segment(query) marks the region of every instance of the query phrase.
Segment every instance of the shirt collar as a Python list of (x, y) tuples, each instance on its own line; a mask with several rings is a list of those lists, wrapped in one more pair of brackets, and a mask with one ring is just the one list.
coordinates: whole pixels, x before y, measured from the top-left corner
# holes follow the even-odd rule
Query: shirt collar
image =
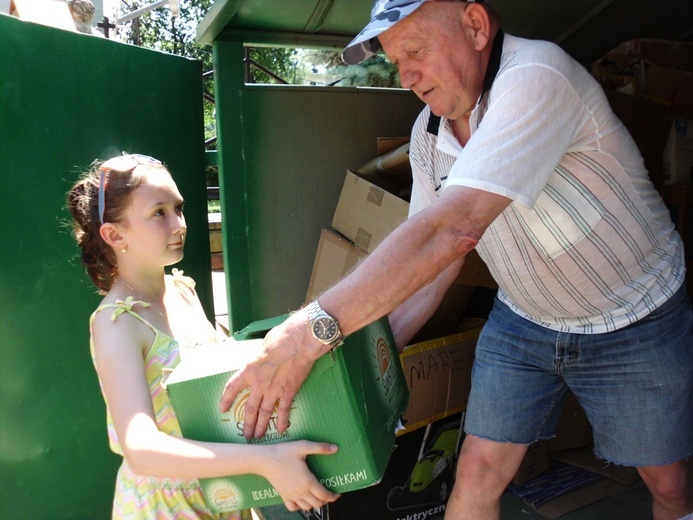
[[(499, 29), (494, 39), (488, 66), (485, 75), (482, 89), (482, 93), (477, 104), (478, 106), (489, 91), (497, 75), (500, 68), (504, 37), (503, 31)], [(427, 132), (437, 136), (440, 128), (441, 117), (435, 115), (431, 111), (427, 125)]]

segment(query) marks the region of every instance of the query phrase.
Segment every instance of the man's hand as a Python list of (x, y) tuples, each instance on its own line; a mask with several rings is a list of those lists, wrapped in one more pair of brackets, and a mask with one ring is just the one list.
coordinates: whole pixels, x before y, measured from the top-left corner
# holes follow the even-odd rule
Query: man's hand
[(265, 434), (269, 422), (276, 405), (278, 417), (277, 429), (279, 433), (283, 433), (289, 425), (289, 414), (293, 398), (309, 374), (314, 363), (328, 348), (313, 338), (309, 331), (306, 312), (302, 310), (292, 315), (284, 322), (267, 333), (258, 356), (230, 378), (225, 387), (220, 404), (221, 413), (228, 411), (235, 399), (242, 390), (249, 387), (250, 391), (245, 407), (244, 428), (243, 434), (246, 439), (257, 438)]

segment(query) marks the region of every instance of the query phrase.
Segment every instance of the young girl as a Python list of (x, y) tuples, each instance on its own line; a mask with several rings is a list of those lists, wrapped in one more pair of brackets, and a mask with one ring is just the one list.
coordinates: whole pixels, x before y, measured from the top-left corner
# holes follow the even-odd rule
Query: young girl
[(339, 497), (322, 486), (304, 463), (307, 455), (335, 453), (337, 447), (329, 444), (300, 441), (269, 445), (246, 445), (200, 442), (183, 439), (166, 394), (160, 387), (162, 369), (175, 367), (187, 346), (224, 339), (207, 319), (194, 288), (193, 280), (174, 270), (173, 275), (165, 275), (164, 268), (182, 260), (186, 233), (182, 196), (166, 167), (156, 159), (140, 155), (123, 155), (98, 164), (75, 184), (68, 195), (68, 205), (73, 218), (74, 234), (82, 251), (82, 260), (92, 280), (105, 297), (90, 319), (91, 352), (106, 403), (110, 448), (125, 458), (118, 472), (112, 518), (145, 519), (250, 518), (249, 511), (217, 515), (208, 509), (196, 479), (250, 473), (262, 475), (277, 489), (289, 510), (311, 509)]

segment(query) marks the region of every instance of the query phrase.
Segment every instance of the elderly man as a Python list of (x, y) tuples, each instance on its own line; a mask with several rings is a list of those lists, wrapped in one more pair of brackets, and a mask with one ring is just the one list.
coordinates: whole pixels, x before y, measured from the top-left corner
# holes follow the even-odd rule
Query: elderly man
[(600, 87), (580, 65), (553, 44), (504, 35), (494, 9), (482, 2), (379, 0), (373, 8), (371, 21), (343, 52), (346, 63), (361, 62), (381, 48), (399, 70), (401, 83), (427, 104), (414, 126), (410, 154), (414, 176), (410, 216), (354, 272), (266, 336), (263, 355), (229, 381), (220, 404), (225, 410), (243, 387), (253, 388), (246, 406), (246, 436), (261, 435), (278, 400), (280, 429), (286, 428), (291, 400), (316, 358), (340, 344), (342, 337), (388, 313), (398, 346), (404, 346), (431, 315), (462, 266), (466, 254), (475, 247), (499, 285), (497, 300), (479, 339), (456, 482), (445, 514), (448, 519), (499, 519), (500, 497), (533, 441), (552, 437), (568, 387), (577, 397), (593, 426), (596, 455), (613, 463), (636, 467), (652, 493), (655, 520), (678, 520), (693, 511), (689, 457), (693, 451), (693, 312), (683, 284), (685, 274), (683, 244), (661, 199), (649, 180), (639, 152), (621, 122), (614, 116)]

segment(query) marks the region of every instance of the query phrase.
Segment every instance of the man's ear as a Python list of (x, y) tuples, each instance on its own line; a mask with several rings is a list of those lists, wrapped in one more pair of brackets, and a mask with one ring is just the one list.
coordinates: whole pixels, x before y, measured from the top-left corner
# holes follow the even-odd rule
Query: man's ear
[(125, 239), (122, 234), (118, 226), (112, 223), (106, 223), (101, 226), (100, 231), (101, 238), (110, 246), (115, 249), (123, 249), (126, 245)]
[(480, 4), (475, 2), (468, 5), (464, 10), (462, 14), (463, 22), (474, 42), (475, 50), (482, 51), (490, 44), (491, 38), (491, 24), (489, 16), (484, 7)]

